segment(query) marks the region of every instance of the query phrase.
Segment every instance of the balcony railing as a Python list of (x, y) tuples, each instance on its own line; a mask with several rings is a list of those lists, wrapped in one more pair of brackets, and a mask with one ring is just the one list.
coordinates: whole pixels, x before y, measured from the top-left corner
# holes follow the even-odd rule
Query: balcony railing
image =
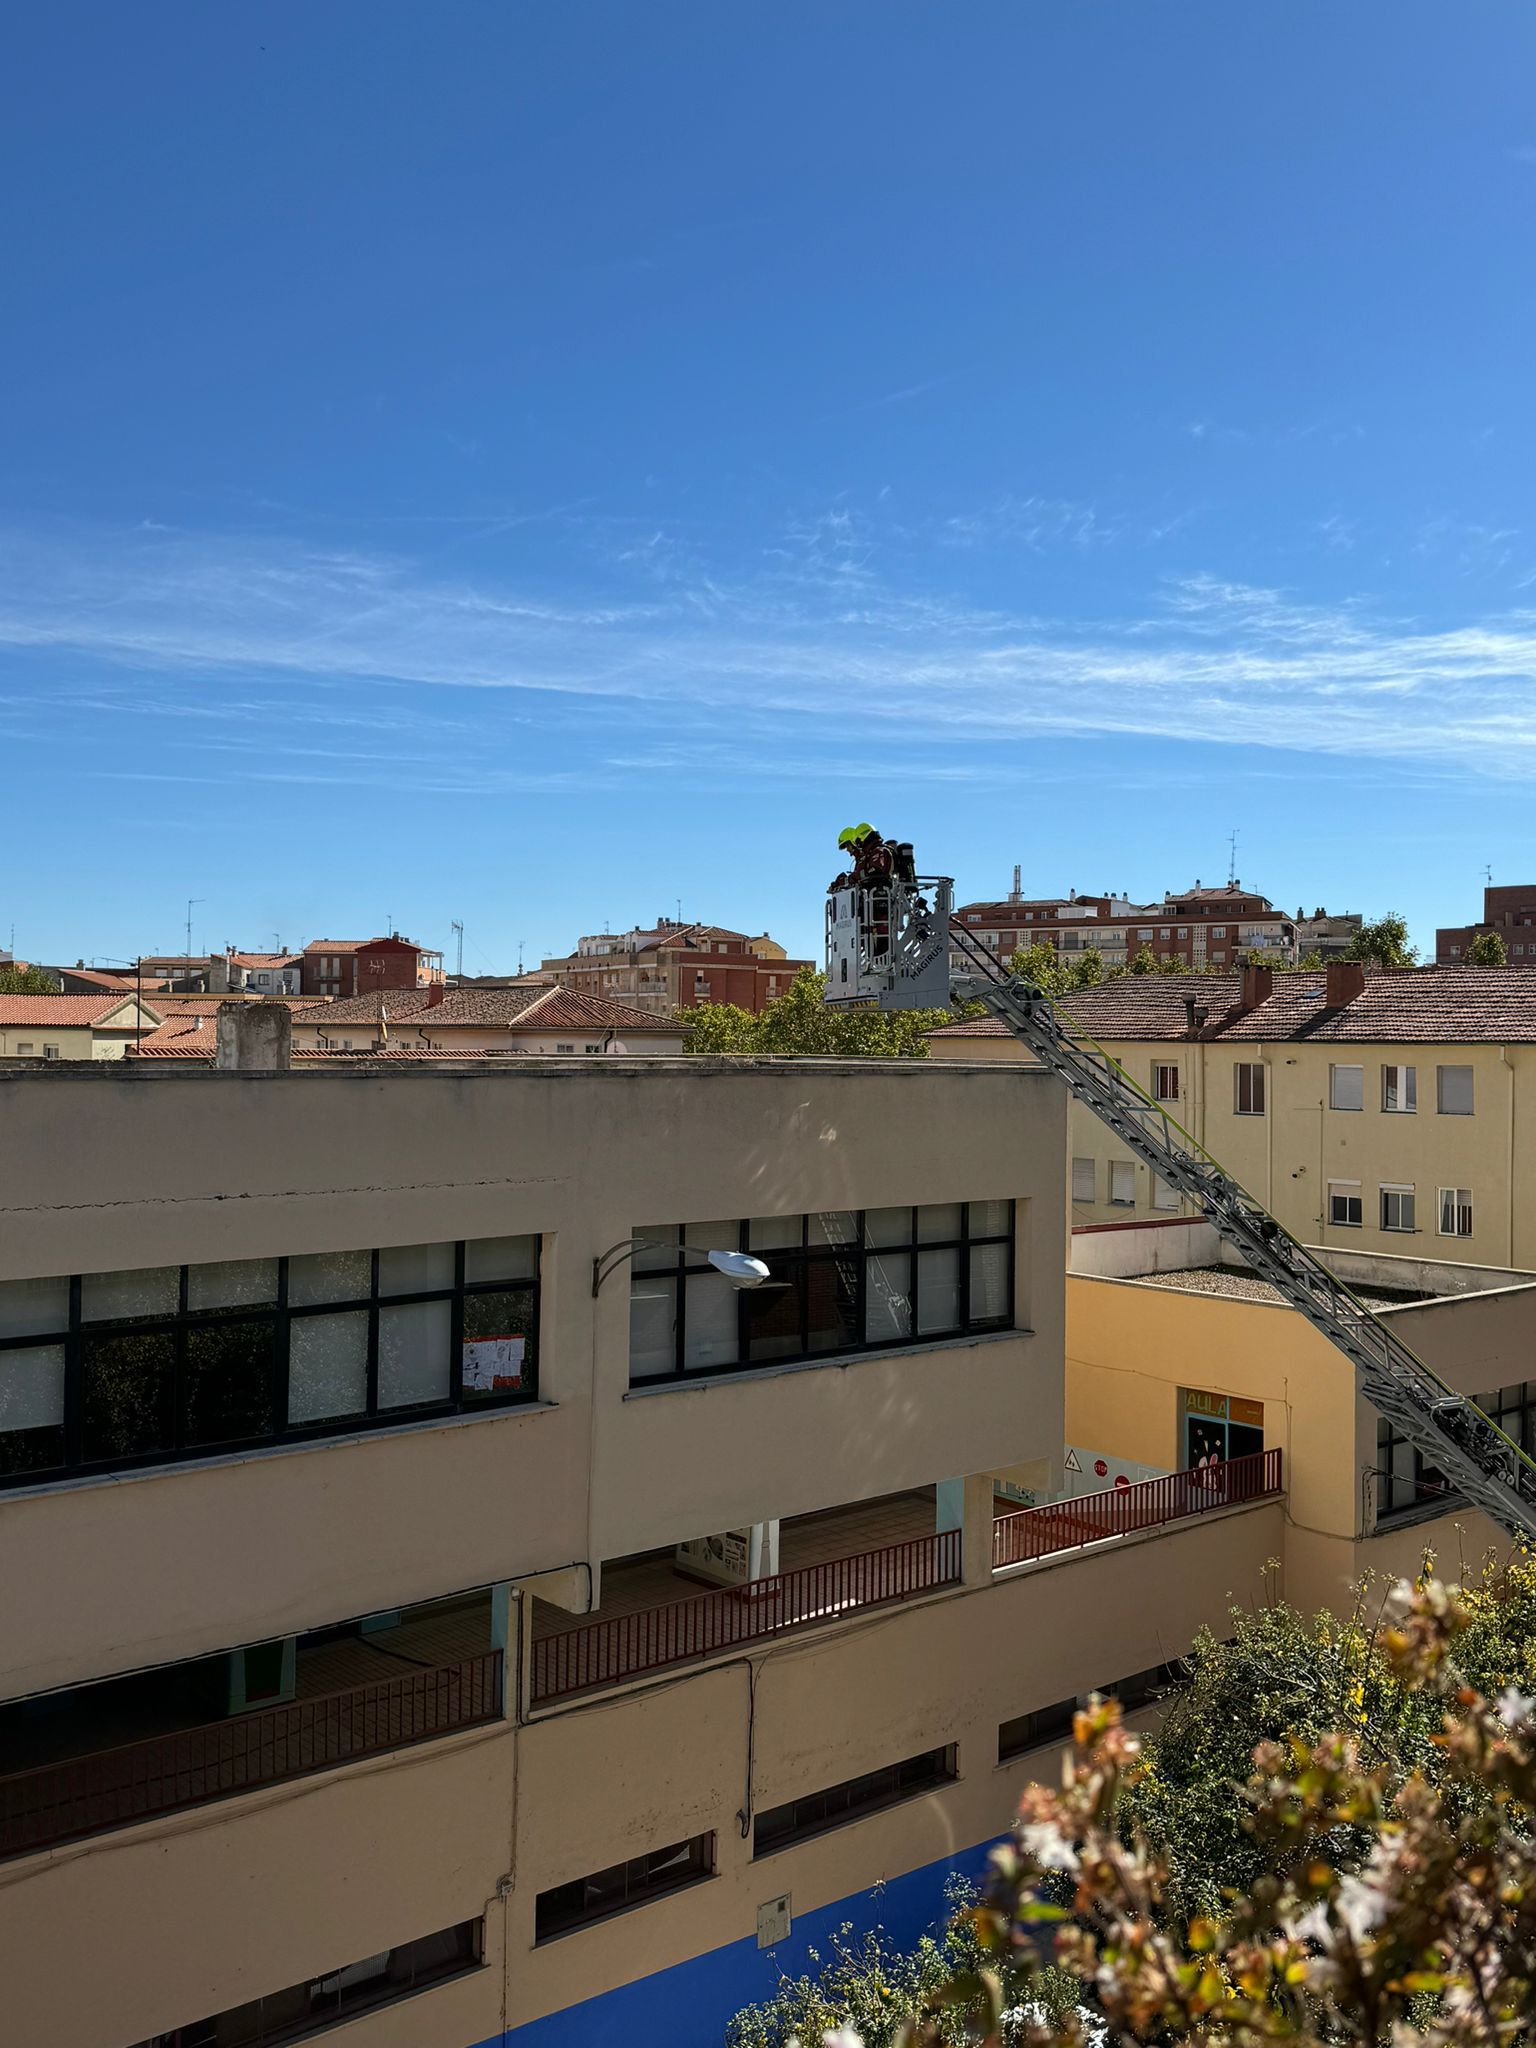
[(1166, 1525), (1193, 1516), (1278, 1494), (1281, 1489), (1281, 1450), (1276, 1448), (1221, 1464), (1176, 1472), (1155, 1480), (1063, 1500), (1001, 1516), (993, 1522), (993, 1569), (1035, 1560), (1106, 1539)]
[(0, 1778), (0, 1857), (15, 1856), (255, 1789), (492, 1721), (501, 1715), (501, 1652), (498, 1648), (452, 1664), (335, 1693), (300, 1700)]
[(610, 1684), (866, 1608), (899, 1601), (960, 1580), (962, 1564), (960, 1529), (949, 1531), (826, 1562), (631, 1614), (620, 1615), (535, 1641), (531, 1697), (536, 1704)]

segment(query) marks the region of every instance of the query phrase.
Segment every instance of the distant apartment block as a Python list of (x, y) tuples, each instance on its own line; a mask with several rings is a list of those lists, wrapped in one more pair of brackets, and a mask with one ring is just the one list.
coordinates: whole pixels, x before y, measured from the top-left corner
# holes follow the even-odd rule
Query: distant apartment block
[(1299, 906), (1295, 921), (1295, 958), (1303, 959), (1315, 956), (1326, 962), (1330, 959), (1346, 957), (1363, 925), (1363, 913), (1330, 914), (1320, 906), (1308, 917)]
[(1161, 962), (1175, 960), (1193, 968), (1226, 968), (1255, 951), (1289, 962), (1297, 956), (1295, 921), (1275, 909), (1268, 898), (1234, 883), (1208, 889), (1197, 882), (1192, 889), (1150, 905), (1133, 905), (1126, 896), (1070, 893), (1064, 898), (1028, 899), (1016, 891), (1000, 901), (961, 905), (955, 914), (985, 944), (1005, 958), (1017, 950), (1042, 942), (1067, 961), (1093, 948), (1103, 955), (1106, 970), (1128, 965), (1145, 949)]
[(582, 936), (573, 955), (545, 960), (542, 967), (569, 987), (633, 1004), (642, 1009), (663, 1014), (699, 1005), (728, 1003), (757, 1014), (787, 991), (797, 972), (811, 962), (788, 958), (783, 947), (765, 933), (756, 937), (710, 925), (662, 919), (653, 928)]
[(243, 952), (229, 946), (223, 955), (210, 956), (210, 992), (251, 992), (262, 996), (295, 995), (302, 993), (303, 954), (291, 952)]
[(306, 944), (301, 957), (300, 993), (308, 996), (346, 998), (388, 990), (423, 988), (443, 981), (443, 957), (440, 951), (424, 948), (396, 933), (360, 940), (317, 938)]
[(1473, 941), (1484, 932), (1496, 932), (1504, 941), (1509, 963), (1536, 964), (1536, 883), (1530, 884), (1489, 886), (1485, 888), (1482, 920), (1466, 927), (1440, 928), (1436, 931), (1435, 957), (1437, 964), (1454, 965), (1463, 962)]

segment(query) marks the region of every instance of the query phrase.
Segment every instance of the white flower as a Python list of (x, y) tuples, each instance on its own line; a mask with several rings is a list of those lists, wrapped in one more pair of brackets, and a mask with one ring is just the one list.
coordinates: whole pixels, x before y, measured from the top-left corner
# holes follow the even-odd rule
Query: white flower
[(1019, 1830), (1020, 1844), (1025, 1853), (1044, 1869), (1072, 1872), (1079, 1868), (1079, 1860), (1074, 1847), (1056, 1824), (1048, 1821), (1023, 1824)]
[(1342, 1878), (1336, 1897), (1336, 1910), (1352, 1941), (1357, 1944), (1373, 1933), (1386, 1917), (1387, 1903), (1382, 1891), (1353, 1875)]
[(823, 2038), (824, 2048), (864, 2048), (863, 2039), (853, 2028), (844, 2026), (824, 2033)]
[(1536, 1696), (1522, 1694), (1516, 1686), (1510, 1684), (1498, 1697), (1494, 1704), (1495, 1711), (1500, 1719), (1511, 1729), (1519, 1729), (1526, 1726), (1536, 1705)]

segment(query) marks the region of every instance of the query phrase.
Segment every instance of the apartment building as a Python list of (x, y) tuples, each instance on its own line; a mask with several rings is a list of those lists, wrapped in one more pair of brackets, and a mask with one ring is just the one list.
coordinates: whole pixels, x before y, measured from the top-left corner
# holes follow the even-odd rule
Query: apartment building
[(1347, 957), (1364, 923), (1363, 912), (1332, 914), (1320, 906), (1309, 916), (1298, 906), (1295, 922), (1295, 956), (1298, 960), (1316, 957), (1324, 961)]
[(291, 952), (243, 952), (229, 946), (223, 954), (210, 956), (209, 988), (214, 992), (248, 992), (264, 998), (283, 995), (299, 995), (302, 991), (304, 954)]
[(306, 996), (345, 998), (385, 991), (422, 988), (444, 981), (442, 952), (424, 948), (396, 933), (360, 940), (319, 938), (310, 941), (302, 952), (299, 991)]
[(1485, 886), (1482, 921), (1461, 928), (1437, 928), (1435, 951), (1436, 964), (1451, 965), (1462, 964), (1473, 941), (1483, 933), (1496, 932), (1504, 941), (1509, 964), (1536, 965), (1536, 884)]
[(154, 1031), (162, 1021), (162, 1012), (130, 993), (99, 993), (95, 994), (23, 996), (0, 994), (0, 1058), (76, 1061), (81, 1060), (118, 1060), (139, 1038)]
[(1056, 1505), (1063, 1442), (1066, 1096), (1038, 1069), (948, 1062), (533, 1060), (474, 1067), (359, 1059), (303, 1073), (149, 1061), (0, 1071), (0, 1588), (0, 1942), (9, 2033), (54, 2048), (185, 2048), (290, 2041), (344, 2028), (349, 2048), (717, 2047), (727, 2018), (847, 1920), (911, 1937), (939, 1910), (942, 1880), (1001, 1832), (1027, 1777), (1053, 1771), (1077, 1696), (1114, 1685), (1131, 1708), (1233, 1593), (1256, 1599), (1283, 1541), (1280, 1448), (1234, 1462), (1221, 1488), (1187, 1478)]
[(543, 961), (543, 969), (569, 988), (629, 1003), (667, 1017), (682, 1008), (728, 1003), (757, 1014), (787, 991), (797, 972), (811, 962), (788, 958), (783, 948), (765, 933), (756, 937), (706, 924), (687, 924), (663, 918), (653, 928), (582, 936), (573, 955)]
[[(1536, 1124), (1536, 974), (1511, 968), (1375, 971), (1335, 961), (1321, 970), (1275, 974), (1263, 967), (1224, 977), (1132, 977), (1072, 993), (1064, 1005), (1070, 1016), (1297, 1237), (1308, 1243), (1388, 1254), (1424, 1249), (1429, 1255), (1503, 1267), (1536, 1267), (1536, 1156), (1528, 1136)], [(1104, 1223), (1179, 1212), (1180, 1201), (1088, 1112), (1073, 1109), (1071, 1195), (1075, 1223)], [(946, 1026), (931, 1035), (934, 1052), (1009, 1060), (1025, 1057), (1017, 1042), (989, 1019)]]
[[(1296, 926), (1264, 897), (1234, 882), (1217, 888), (1202, 887), (1198, 881), (1190, 891), (1166, 894), (1161, 903), (1137, 906), (1122, 896), (1069, 894), (1066, 899), (1026, 899), (1016, 892), (1003, 901), (960, 905), (955, 914), (981, 942), (1006, 959), (1019, 949), (1043, 942), (1067, 960), (1093, 949), (1101, 953), (1107, 969), (1127, 966), (1144, 949), (1160, 961), (1180, 961), (1194, 968), (1227, 968), (1252, 952), (1287, 960), (1296, 958)], [(960, 953), (954, 956), (957, 971), (967, 971)]]
[[(1363, 1398), (1342, 1355), (1247, 1269), (1201, 1217), (1079, 1227), (1073, 1234), (1067, 1310), (1067, 1429), (1069, 1439), (1158, 1472), (1198, 1474), (1203, 1459), (1249, 1455), (1259, 1442), (1283, 1451), (1289, 1505), (1280, 1557), (1288, 1600), (1304, 1611), (1346, 1607), (1362, 1577), (1381, 1582), (1416, 1573), (1427, 1548), (1450, 1575), (1512, 1548), (1504, 1532), (1454, 1494), (1441, 1473)], [(1449, 1386), (1470, 1395), (1530, 1452), (1536, 1453), (1536, 1382), (1530, 1378), (1536, 1334), (1536, 1272), (1462, 1264), (1435, 1245), (1403, 1257), (1329, 1247), (1313, 1248)]]

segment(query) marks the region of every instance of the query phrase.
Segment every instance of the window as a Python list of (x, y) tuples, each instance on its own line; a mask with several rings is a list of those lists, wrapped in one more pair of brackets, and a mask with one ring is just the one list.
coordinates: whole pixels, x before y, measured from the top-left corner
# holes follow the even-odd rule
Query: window
[(573, 1042), (557, 1042), (555, 1049), (557, 1054), (569, 1054), (574, 1053), (575, 1047)]
[(1380, 1226), (1383, 1231), (1412, 1232), (1416, 1229), (1415, 1212), (1415, 1191), (1411, 1185), (1393, 1185), (1383, 1184), (1380, 1190)]
[(715, 1835), (710, 1832), (617, 1864), (538, 1894), (535, 1903), (535, 1942), (544, 1942), (714, 1876)]
[(1000, 1723), (998, 1731), (998, 1762), (1003, 1763), (1044, 1745), (1070, 1738), (1079, 1702), (1077, 1695)]
[(423, 1414), (465, 1411), (532, 1398), (536, 1391), (539, 1240), (527, 1236), (95, 1274), (41, 1281), (0, 1283), (0, 1485), (41, 1479), (64, 1470), (104, 1470), (412, 1420)]
[(1330, 1070), (1330, 1107), (1335, 1110), (1358, 1111), (1363, 1110), (1363, 1065), (1331, 1065)]
[(1111, 1161), (1109, 1166), (1110, 1204), (1116, 1206), (1135, 1206), (1135, 1172), (1134, 1163), (1130, 1161)]
[(1155, 1174), (1153, 1180), (1153, 1208), (1162, 1211), (1177, 1211), (1180, 1199), (1177, 1189)]
[(1439, 1189), (1439, 1234), (1447, 1236), (1469, 1238), (1473, 1235), (1473, 1219), (1472, 1192), (1467, 1189)]
[(1093, 1204), (1096, 1199), (1096, 1161), (1092, 1158), (1073, 1157), (1072, 1166), (1072, 1202), (1082, 1204)]
[(18, 1042), (15, 1051), (18, 1056), (32, 1056), (34, 1052), (34, 1042)]
[(60, 1046), (56, 1043), (51, 1043), (44, 1042), (42, 1050), (44, 1060), (57, 1060), (60, 1056)]
[(317, 1978), (153, 2037), (137, 2048), (271, 2048), (307, 2037), (361, 2013), (399, 2000), (479, 1966), (482, 1954), (483, 1921), (477, 1919), (390, 1949)]
[(1227, 936), (1227, 927), (1212, 927), (1211, 935), (1213, 939), (1225, 939)]
[(1113, 1698), (1119, 1702), (1124, 1713), (1128, 1714), (1155, 1703), (1163, 1697), (1170, 1688), (1178, 1684), (1183, 1674), (1176, 1662), (1164, 1662), (1113, 1682), (1104, 1689), (1106, 1697)]
[(1234, 1110), (1237, 1115), (1264, 1115), (1266, 1103), (1266, 1070), (1263, 1062), (1239, 1062), (1234, 1065)]
[(1145, 942), (1151, 941), (1154, 937), (1155, 933), (1153, 928), (1138, 928), (1136, 935), (1139, 940)]
[[(640, 1245), (632, 1264), (630, 1378), (635, 1383), (682, 1375), (737, 1370), (1012, 1326), (1014, 1207), (1010, 1200), (834, 1212), (637, 1228)], [(740, 1291), (706, 1263), (709, 1249), (746, 1250), (766, 1262), (775, 1286)]]
[(1152, 1071), (1154, 1102), (1176, 1102), (1179, 1098), (1179, 1067), (1173, 1063), (1154, 1063)]
[(754, 1857), (759, 1857), (899, 1803), (957, 1778), (957, 1748), (952, 1743), (757, 1814), (754, 1832)]
[(1385, 1113), (1414, 1113), (1416, 1109), (1416, 1067), (1384, 1064), (1381, 1070), (1382, 1091), (1381, 1106)]
[(1470, 1115), (1474, 1113), (1474, 1095), (1473, 1070), (1471, 1066), (1437, 1066), (1437, 1110), (1442, 1115)]
[(1361, 1185), (1358, 1181), (1329, 1181), (1328, 1186), (1328, 1222), (1332, 1225), (1344, 1227), (1360, 1227), (1363, 1222), (1363, 1211)]
[(1449, 1506), (1457, 1498), (1445, 1475), (1431, 1463), (1383, 1417), (1377, 1417), (1376, 1520), (1378, 1524), (1428, 1503), (1441, 1507)]

